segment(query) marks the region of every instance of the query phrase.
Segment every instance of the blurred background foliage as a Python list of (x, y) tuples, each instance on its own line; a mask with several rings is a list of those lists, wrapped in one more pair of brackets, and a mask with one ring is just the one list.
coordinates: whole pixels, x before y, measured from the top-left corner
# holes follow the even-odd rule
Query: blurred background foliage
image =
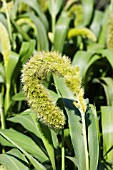
[[(81, 71), (82, 83), (85, 93), (84, 97), (89, 99), (89, 103), (94, 105), (96, 108), (95, 112), (99, 146), (98, 170), (104, 170), (113, 169), (113, 1), (107, 0), (31, 0), (0, 0), (0, 112), (1, 116), (0, 145), (0, 160), (1, 168), (10, 170), (23, 169), (54, 169), (55, 163), (56, 161), (56, 169), (60, 169), (61, 165), (61, 133), (57, 134), (42, 125), (42, 130), (45, 136), (40, 133), (40, 128), (36, 126), (34, 115), (27, 105), (26, 98), (22, 92), (21, 73), (22, 65), (25, 64), (28, 59), (38, 51), (57, 51), (70, 57), (72, 65), (78, 65)], [(76, 156), (70, 136), (70, 131), (66, 125), (64, 132), (64, 138), (66, 157), (65, 155), (66, 163), (65, 169), (77, 169)], [(54, 101), (56, 102), (58, 98), (52, 85), (51, 85), (55, 80), (49, 78), (46, 85), (50, 91)], [(47, 134), (44, 133), (45, 127)], [(50, 151), (46, 148), (50, 147)], [(55, 85), (58, 86), (58, 81)]]

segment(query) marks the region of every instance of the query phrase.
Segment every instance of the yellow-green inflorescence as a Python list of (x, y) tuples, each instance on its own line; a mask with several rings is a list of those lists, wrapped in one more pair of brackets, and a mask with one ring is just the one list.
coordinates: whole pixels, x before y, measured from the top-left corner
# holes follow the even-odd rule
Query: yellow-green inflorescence
[(29, 105), (32, 109), (37, 114), (37, 118), (44, 123), (49, 127), (53, 129), (61, 129), (64, 127), (65, 121), (65, 117), (63, 113), (60, 109), (60, 108), (55, 105), (49, 95), (48, 91), (44, 85), (44, 81), (46, 80), (48, 74), (55, 74), (59, 76), (59, 77), (63, 77), (67, 85), (74, 94), (75, 95), (78, 102), (73, 102), (80, 111), (85, 113), (86, 109), (86, 106), (85, 101), (83, 97), (83, 90), (81, 87), (81, 83), (80, 72), (78, 66), (72, 66), (68, 57), (64, 56), (61, 55), (56, 52), (40, 52), (35, 55), (35, 56), (31, 57), (29, 61), (24, 65), (22, 73), (22, 77), (23, 89), (27, 97), (27, 98)]
[(107, 45), (108, 48), (113, 49), (113, 0), (111, 0), (110, 8), (109, 19), (108, 20), (107, 33), (106, 41)]

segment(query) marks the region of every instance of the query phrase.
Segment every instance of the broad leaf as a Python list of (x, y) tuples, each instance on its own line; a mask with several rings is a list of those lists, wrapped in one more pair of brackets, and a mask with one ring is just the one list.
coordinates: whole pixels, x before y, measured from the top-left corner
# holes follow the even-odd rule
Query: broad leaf
[(106, 36), (108, 23), (109, 9), (109, 7), (105, 10), (104, 15), (102, 21), (102, 26), (101, 31), (99, 37), (99, 44), (107, 45), (106, 44)]
[(49, 44), (46, 31), (44, 26), (41, 21), (36, 15), (29, 13), (26, 15), (31, 18), (31, 19), (35, 24), (37, 29), (38, 35), (38, 41), (39, 45), (38, 46), (38, 50), (41, 50), (48, 51), (49, 47)]
[(20, 93), (15, 94), (12, 98), (12, 100), (17, 101), (21, 101), (26, 100), (25, 93), (24, 95), (23, 91), (18, 92)]
[(95, 33), (96, 37), (98, 37), (100, 33), (101, 29), (102, 21), (103, 17), (103, 13), (99, 11), (95, 11), (94, 15), (95, 13), (94, 18), (90, 27), (93, 32)]
[[(36, 169), (45, 170), (45, 167), (41, 164), (33, 157), (31, 156), (33, 155), (31, 155), (27, 152), (14, 141), (10, 138), (10, 135), (7, 135), (5, 132), (8, 130), (0, 130), (0, 132), (1, 136), (2, 136), (12, 144), (14, 145), (12, 146), (14, 146), (20, 150), (20, 151), (24, 153), (24, 154), (29, 160), (33, 165), (35, 168)], [(15, 130), (10, 130), (13, 131)]]
[(60, 9), (63, 2), (64, 1), (58, 0), (50, 0), (49, 3), (49, 11), (52, 17), (56, 17), (56, 16), (58, 13)]
[(33, 41), (32, 39), (28, 42), (23, 42), (19, 52), (20, 58), (19, 58), (21, 61), (23, 65), (32, 55), (35, 48), (36, 43), (34, 39)]
[(44, 14), (41, 10), (37, 0), (27, 1), (29, 0), (22, 0), (22, 2), (23, 2), (29, 6), (34, 10), (35, 10), (35, 11), (39, 16), (41, 20), (42, 21), (44, 26), (45, 26), (46, 30), (48, 29), (48, 22)]
[(6, 82), (9, 83), (11, 82), (11, 79), (17, 64), (19, 59), (19, 55), (17, 53), (13, 52), (11, 52), (10, 55), (7, 66), (6, 77)]
[(98, 134), (97, 129), (98, 131), (96, 124), (97, 121), (96, 114), (95, 115), (96, 111), (93, 105), (90, 105), (89, 108), (88, 113), (87, 111), (86, 119), (88, 131), (88, 146), (89, 150), (90, 164), (90, 170), (95, 170), (97, 169), (98, 161), (99, 151), (98, 138)]
[[(69, 125), (70, 133), (73, 146), (75, 152), (77, 165), (80, 170), (84, 170), (84, 169), (86, 166), (86, 159), (83, 135), (83, 126), (81, 120), (81, 114), (78, 109), (74, 106), (73, 101), (74, 101), (74, 97), (67, 87), (63, 80), (55, 76), (54, 77), (55, 84), (58, 90), (59, 91), (60, 91), (68, 117), (68, 121)], [(95, 115), (95, 111), (96, 110), (88, 108), (90, 109), (86, 112), (86, 124), (88, 135), (88, 143), (90, 162), (90, 168), (91, 170), (95, 170), (97, 168), (98, 160), (98, 140), (96, 122)]]
[(113, 107), (107, 106), (102, 106), (101, 108), (102, 124), (103, 140), (104, 157), (106, 159), (109, 161), (113, 161)]
[(26, 110), (23, 112), (15, 116), (8, 119), (10, 121), (15, 123), (19, 123), (26, 129), (30, 132), (31, 132), (36, 135), (36, 136), (40, 138), (40, 133), (37, 126), (35, 121), (33, 119), (31, 115), (37, 116), (35, 115), (34, 114), (29, 108), (28, 110)]
[(19, 169), (25, 170), (29, 170), (28, 162), (24, 155), (17, 149), (13, 149), (5, 153), (0, 155), (0, 163), (4, 165), (7, 170), (21, 170)]
[(85, 25), (85, 26), (89, 24), (93, 14), (94, 4), (94, 0), (81, 0), (83, 7), (84, 17), (84, 21), (83, 25)]
[(46, 126), (40, 123), (37, 123), (38, 128), (40, 133), (40, 136), (43, 142), (48, 154), (49, 155), (53, 170), (56, 170), (55, 159), (54, 149), (52, 140), (51, 133), (50, 129)]
[[(17, 144), (19, 146), (25, 150), (32, 155), (36, 157), (39, 161), (43, 162), (47, 160), (47, 157), (44, 153), (36, 144), (31, 138), (23, 134), (12, 129), (7, 129), (5, 130), (0, 130), (0, 134), (2, 134), (2, 133)], [(4, 145), (3, 141), (2, 140), (0, 141), (2, 145)]]
[(113, 67), (113, 56), (112, 58), (113, 54), (113, 50), (111, 49), (102, 49), (104, 50), (100, 50), (98, 53), (102, 55), (102, 56), (107, 58), (107, 59), (111, 65), (112, 69)]
[(12, 18), (11, 20), (12, 24), (17, 31), (19, 33), (21, 33), (19, 34), (23, 37), (21, 38), (28, 41), (30, 41), (30, 36), (18, 25), (17, 24)]
[(84, 143), (83, 141), (83, 137), (82, 132), (83, 134), (82, 127), (81, 118), (81, 114), (78, 109), (74, 106), (73, 101), (74, 101), (74, 97), (72, 93), (67, 87), (63, 80), (64, 79), (59, 78), (56, 76), (54, 76), (54, 78), (55, 84), (58, 90), (61, 94), (63, 99), (64, 104), (67, 114), (68, 118), (68, 122), (69, 126), (70, 134), (73, 146), (76, 157), (76, 161), (77, 163), (78, 169), (83, 170), (84, 170), (84, 167), (86, 167), (86, 163)]
[(4, 62), (5, 68), (7, 71), (7, 66), (10, 55), (10, 50), (11, 50), (9, 37), (8, 32), (4, 25), (0, 22), (0, 31), (1, 29), (0, 34), (0, 42), (2, 47), (2, 51)]
[(113, 79), (109, 77), (105, 77), (101, 78), (97, 79), (98, 78), (94, 79), (94, 84), (95, 82), (100, 84), (101, 84), (101, 85), (103, 88), (105, 93), (107, 105), (112, 106), (113, 104)]
[(67, 34), (67, 32), (71, 18), (68, 18), (66, 13), (64, 13), (66, 12), (62, 13), (57, 22), (55, 30), (54, 42), (54, 46), (53, 49), (57, 51), (62, 52), (64, 45)]
[(95, 54), (95, 51), (91, 50), (93, 51), (87, 51), (89, 52), (83, 51), (78, 51), (75, 55), (72, 62), (73, 65), (78, 65), (79, 66), (82, 78), (85, 78), (86, 74), (86, 73), (91, 65), (97, 60), (101, 57), (97, 55), (93, 55)]

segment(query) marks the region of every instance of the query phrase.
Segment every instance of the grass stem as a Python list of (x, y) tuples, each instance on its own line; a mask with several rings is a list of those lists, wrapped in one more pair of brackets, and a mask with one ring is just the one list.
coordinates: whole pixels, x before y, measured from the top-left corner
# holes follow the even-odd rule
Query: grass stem
[[(3, 104), (2, 99), (2, 94), (0, 94), (0, 110), (1, 124), (1, 129), (5, 129), (6, 128), (5, 117), (5, 113), (3, 111), (3, 107), (2, 109)], [(5, 153), (5, 148), (6, 147), (2, 146), (2, 153)]]
[(82, 118), (83, 130), (83, 138), (85, 150), (86, 163), (86, 167), (85, 170), (89, 170), (89, 162), (88, 153), (87, 142), (86, 131), (85, 118), (85, 114), (83, 113), (81, 113)]
[(62, 168), (60, 169), (65, 170), (65, 154), (64, 141), (64, 130), (62, 130), (62, 166), (61, 164)]

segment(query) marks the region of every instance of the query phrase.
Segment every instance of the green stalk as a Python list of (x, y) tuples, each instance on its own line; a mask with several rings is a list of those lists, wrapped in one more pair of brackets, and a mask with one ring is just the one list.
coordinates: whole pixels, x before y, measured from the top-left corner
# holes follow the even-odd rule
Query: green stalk
[(54, 14), (52, 17), (52, 27), (53, 39), (53, 44), (51, 50), (55, 49), (54, 48), (54, 41), (55, 33), (55, 29), (56, 17)]
[[(2, 94), (0, 94), (0, 108), (1, 122), (1, 129), (5, 129), (6, 128), (5, 117), (5, 113), (4, 113), (2, 108), (3, 106), (2, 98)], [(5, 153), (5, 147), (3, 145), (2, 149), (2, 153)]]
[(5, 129), (6, 128), (5, 119), (5, 115), (2, 108), (3, 104), (2, 103), (2, 94), (0, 94), (0, 109), (1, 121), (1, 129)]
[(62, 166), (61, 170), (65, 170), (65, 154), (64, 141), (64, 128), (62, 131), (62, 165), (60, 166)]
[(6, 83), (6, 90), (5, 103), (5, 113), (6, 115), (10, 104), (10, 83)]
[(52, 17), (52, 30), (53, 36), (55, 33), (55, 29), (56, 17), (54, 14)]
[(86, 169), (84, 170), (89, 170), (89, 162), (88, 153), (87, 142), (86, 131), (85, 118), (85, 114), (83, 113), (81, 113), (82, 118), (83, 132), (83, 140), (85, 149), (86, 163)]
[(9, 34), (11, 42), (12, 40), (12, 35), (11, 26), (9, 13), (7, 9), (7, 5), (6, 0), (2, 0), (4, 9), (6, 14), (8, 26)]

